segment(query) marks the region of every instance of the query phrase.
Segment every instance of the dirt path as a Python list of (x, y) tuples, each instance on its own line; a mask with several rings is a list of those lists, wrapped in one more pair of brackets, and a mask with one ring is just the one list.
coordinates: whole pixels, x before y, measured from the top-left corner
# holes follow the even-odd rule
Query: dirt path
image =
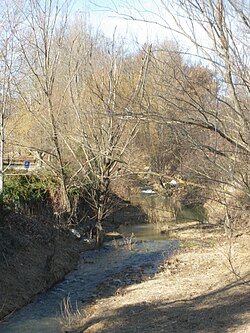
[[(225, 332), (250, 333), (250, 258), (249, 254), (250, 244), (250, 233), (237, 236), (231, 244), (220, 236), (203, 233), (199, 235), (203, 242), (198, 242), (191, 239), (188, 247), (167, 261), (163, 263), (161, 270), (156, 276), (140, 283), (113, 290), (113, 296), (105, 297), (105, 295), (87, 308), (81, 322), (81, 328), (74, 331), (88, 333), (156, 333), (160, 332), (181, 333), (188, 332), (192, 333), (201, 332), (208, 333), (212, 332), (217, 333)], [(111, 295), (109, 290), (106, 295)], [(108, 289), (107, 283), (104, 287)]]

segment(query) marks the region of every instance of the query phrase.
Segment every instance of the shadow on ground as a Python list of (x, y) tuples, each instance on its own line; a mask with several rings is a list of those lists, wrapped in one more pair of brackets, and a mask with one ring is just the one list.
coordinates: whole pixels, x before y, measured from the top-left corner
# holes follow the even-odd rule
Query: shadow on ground
[[(180, 300), (172, 302), (165, 301), (149, 303), (144, 302), (133, 305), (126, 305), (109, 315), (104, 313), (103, 317), (96, 317), (86, 322), (79, 332), (90, 333), (98, 332), (99, 333), (133, 333), (137, 332), (152, 333), (166, 332), (173, 333), (195, 333), (199, 332), (210, 333), (233, 332), (238, 326), (243, 325), (247, 315), (250, 311), (249, 285), (250, 281), (248, 276), (247, 284), (240, 282), (233, 283), (209, 293), (189, 300)], [(250, 332), (250, 327), (248, 331), (237, 331), (240, 332)]]

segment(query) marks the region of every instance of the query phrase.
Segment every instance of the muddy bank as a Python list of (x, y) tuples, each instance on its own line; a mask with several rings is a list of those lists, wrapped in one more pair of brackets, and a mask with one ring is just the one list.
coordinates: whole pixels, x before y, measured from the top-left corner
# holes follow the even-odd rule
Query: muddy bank
[(24, 305), (30, 302), (35, 295), (46, 290), (59, 281), (70, 271), (76, 266), (81, 252), (89, 248), (89, 246), (80, 241), (70, 233), (54, 228), (51, 222), (41, 219), (29, 218), (16, 214), (11, 214), (5, 220), (0, 223), (0, 319), (2, 319)]
[[(48, 289), (56, 283), (62, 280), (68, 272), (72, 271), (76, 266), (78, 262), (80, 253), (95, 246), (87, 244), (77, 238), (71, 233), (53, 227), (54, 223), (47, 218), (39, 217), (39, 218), (23, 216), (19, 214), (10, 213), (5, 218), (0, 221), (0, 320), (31, 301), (35, 295)], [(116, 230), (121, 223), (135, 223), (139, 221), (145, 221), (145, 215), (139, 207), (133, 206), (126, 201), (120, 200), (121, 202), (118, 207), (108, 219), (104, 221), (105, 232)], [(111, 239), (115, 238), (112, 233)]]

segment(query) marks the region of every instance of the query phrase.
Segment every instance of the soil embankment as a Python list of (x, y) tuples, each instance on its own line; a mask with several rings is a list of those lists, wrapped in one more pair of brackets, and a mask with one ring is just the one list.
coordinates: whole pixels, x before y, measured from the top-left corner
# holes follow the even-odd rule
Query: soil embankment
[[(149, 277), (141, 270), (129, 272), (125, 271), (99, 285), (96, 294), (101, 296), (87, 304), (83, 316), (78, 318), (77, 324), (78, 328), (71, 331), (82, 333), (135, 333), (139, 332), (150, 333), (166, 332), (177, 333), (191, 332), (208, 333), (223, 332), (250, 333), (250, 264), (249, 250), (250, 240), (250, 229), (239, 232), (229, 241), (218, 227), (205, 228), (194, 225), (188, 225), (190, 227), (178, 230), (170, 230), (174, 236), (184, 240), (182, 249), (171, 258), (163, 262), (158, 273), (154, 277)], [(0, 224), (0, 244), (1, 248), (0, 265), (0, 282), (1, 318), (27, 303), (38, 293), (45, 290), (64, 277), (66, 273), (74, 268), (78, 261), (79, 253), (88, 247), (72, 235), (59, 230), (41, 220), (25, 219), (18, 215), (11, 215), (5, 224)]]
[[(63, 279), (66, 274), (75, 268), (78, 262), (80, 253), (96, 246), (91, 244), (82, 242), (71, 233), (54, 227), (54, 223), (47, 218), (35, 218), (23, 216), (19, 214), (10, 213), (4, 220), (0, 222), (0, 320), (31, 301), (35, 295), (48, 289), (56, 283)], [(105, 223), (105, 227), (106, 231), (113, 231), (121, 224), (128, 220), (133, 223), (140, 221), (144, 221), (145, 217), (140, 208), (122, 202), (124, 207), (116, 211)], [(113, 240), (114, 235), (110, 236)]]
[(0, 318), (3, 318), (17, 309), (30, 302), (35, 295), (49, 288), (57, 282), (63, 279), (64, 276), (75, 267), (78, 261), (80, 252), (90, 247), (81, 242), (74, 236), (67, 232), (54, 228), (52, 223), (45, 220), (40, 220), (29, 218), (16, 214), (11, 214), (5, 221), (0, 224)]

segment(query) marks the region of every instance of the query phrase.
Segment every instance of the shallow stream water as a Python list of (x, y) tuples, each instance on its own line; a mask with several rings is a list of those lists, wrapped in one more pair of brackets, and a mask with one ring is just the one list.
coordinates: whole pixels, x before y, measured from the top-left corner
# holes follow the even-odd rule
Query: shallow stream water
[(98, 285), (121, 271), (125, 272), (131, 268), (138, 268), (146, 264), (149, 265), (148, 274), (152, 274), (156, 272), (160, 261), (165, 257), (171, 254), (174, 250), (178, 248), (178, 242), (167, 240), (150, 240), (146, 241), (137, 241), (132, 251), (129, 251), (124, 248), (115, 249), (111, 242), (105, 244), (102, 248), (86, 252), (82, 254), (77, 269), (66, 276), (64, 280), (45, 293), (38, 295), (34, 301), (17, 312), (7, 321), (0, 324), (0, 333), (58, 333), (63, 331), (58, 319), (60, 316), (60, 305), (63, 299), (69, 296), (73, 306), (77, 302), (79, 310), (95, 293), (95, 290)]
[[(66, 276), (63, 282), (59, 283), (48, 291), (36, 297), (34, 301), (17, 312), (7, 321), (0, 323), (0, 333), (59, 333), (64, 332), (59, 321), (61, 315), (60, 306), (63, 300), (69, 297), (73, 306), (77, 303), (78, 308), (81, 309), (96, 293), (97, 287), (104, 282), (111, 279), (118, 273), (123, 272), (125, 274), (133, 269), (137, 269), (147, 265), (148, 274), (153, 274), (156, 272), (160, 262), (174, 252), (179, 246), (179, 242), (174, 240), (168, 240), (165, 235), (161, 235), (154, 225), (150, 224), (141, 224), (137, 225), (123, 227), (121, 230), (124, 235), (129, 237), (133, 233), (137, 240), (132, 251), (128, 251), (125, 247), (119, 247), (115, 249), (111, 242), (105, 244), (100, 249), (84, 252), (81, 256), (77, 269)], [(144, 192), (132, 198), (131, 202), (135, 205), (140, 204), (147, 213), (152, 213), (156, 216), (157, 220), (162, 220), (164, 223), (175, 219), (177, 223), (179, 213), (180, 220), (200, 219), (196, 212), (191, 210), (182, 211), (174, 204), (170, 202), (169, 198), (158, 195), (151, 191)]]

